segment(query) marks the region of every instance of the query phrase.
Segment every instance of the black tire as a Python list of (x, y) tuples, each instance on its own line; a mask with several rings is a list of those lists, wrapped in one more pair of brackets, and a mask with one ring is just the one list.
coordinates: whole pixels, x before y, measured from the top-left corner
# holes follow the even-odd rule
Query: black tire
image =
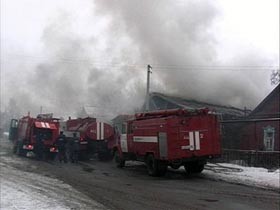
[(17, 144), (16, 149), (15, 155), (16, 154), (18, 156), (20, 156), (20, 149), (19, 144)]
[(18, 145), (16, 144), (14, 144), (13, 147), (13, 154), (17, 154)]
[(78, 154), (78, 160), (85, 161), (89, 160), (90, 158), (90, 157), (87, 151), (79, 151)]
[(51, 152), (47, 152), (46, 155), (46, 160), (49, 161), (54, 161), (57, 155), (57, 153)]
[(167, 165), (165, 163), (161, 163), (160, 161), (159, 166), (159, 176), (164, 176), (166, 174), (167, 170)]
[(204, 165), (206, 164), (197, 164), (194, 169), (194, 173), (201, 173), (204, 169)]
[(24, 149), (23, 148), (23, 142), (21, 141), (17, 143), (16, 150), (16, 154), (19, 156), (26, 156), (27, 151)]
[(171, 168), (177, 170), (175, 169), (179, 169), (181, 165), (176, 165), (172, 164), (171, 167)]
[(198, 174), (202, 172), (204, 168), (205, 163), (195, 162), (188, 162), (190, 163), (186, 163), (184, 166), (185, 170), (187, 174), (194, 174), (192, 173)]
[(148, 174), (151, 176), (162, 176), (166, 173), (167, 169), (167, 165), (166, 164), (161, 162), (158, 160), (156, 160), (152, 154), (149, 154), (146, 159), (146, 163)]
[(121, 157), (118, 150), (117, 149), (114, 153), (114, 162), (115, 162), (117, 167), (122, 168), (125, 166), (125, 160), (122, 158)]
[(194, 164), (191, 162), (184, 164), (184, 168), (188, 176), (189, 175), (194, 173)]
[(101, 161), (105, 161), (112, 160), (111, 152), (110, 151), (106, 151), (104, 152), (99, 152), (98, 155), (98, 159)]

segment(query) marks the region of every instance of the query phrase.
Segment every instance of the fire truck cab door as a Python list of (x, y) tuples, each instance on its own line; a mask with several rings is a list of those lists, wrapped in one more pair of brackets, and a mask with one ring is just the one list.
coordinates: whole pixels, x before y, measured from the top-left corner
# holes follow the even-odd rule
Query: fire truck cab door
[(160, 158), (167, 158), (167, 152), (168, 148), (166, 147), (168, 147), (167, 142), (167, 134), (164, 132), (159, 132), (158, 134), (158, 138), (159, 150)]
[(12, 119), (10, 123), (9, 134), (9, 140), (15, 141), (14, 140), (16, 139), (17, 135), (18, 124), (18, 120), (14, 119)]

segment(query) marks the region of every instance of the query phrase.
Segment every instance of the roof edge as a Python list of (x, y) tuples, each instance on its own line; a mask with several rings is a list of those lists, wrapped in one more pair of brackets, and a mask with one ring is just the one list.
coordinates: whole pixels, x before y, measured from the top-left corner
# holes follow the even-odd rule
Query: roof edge
[(278, 92), (279, 92), (280, 83), (264, 98), (256, 107), (249, 115), (249, 116), (253, 115), (260, 110), (263, 106), (272, 96)]

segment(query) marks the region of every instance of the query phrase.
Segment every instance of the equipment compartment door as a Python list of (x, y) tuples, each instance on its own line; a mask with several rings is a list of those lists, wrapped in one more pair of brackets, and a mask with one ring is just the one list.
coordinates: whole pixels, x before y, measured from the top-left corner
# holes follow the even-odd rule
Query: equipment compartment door
[(167, 158), (168, 145), (167, 144), (167, 134), (164, 132), (159, 132), (158, 134), (159, 150), (160, 158)]
[(125, 134), (121, 134), (121, 148), (122, 152), (128, 152), (127, 139), (127, 135)]

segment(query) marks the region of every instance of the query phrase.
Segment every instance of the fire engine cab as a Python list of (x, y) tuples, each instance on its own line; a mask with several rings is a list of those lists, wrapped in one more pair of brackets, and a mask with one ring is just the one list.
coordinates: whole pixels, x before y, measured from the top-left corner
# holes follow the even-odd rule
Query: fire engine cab
[(191, 110), (181, 109), (173, 109), (169, 110), (142, 113), (136, 114), (134, 118), (123, 123), (122, 130), (120, 135), (114, 148), (114, 159), (118, 167), (124, 167), (127, 160), (135, 160), (145, 162), (148, 170), (148, 174), (152, 176), (157, 176), (164, 175), (168, 166), (177, 169), (181, 166), (184, 166), (187, 173), (199, 173), (203, 170), (207, 160), (215, 157), (219, 157), (221, 153), (220, 138), (220, 128), (218, 116), (206, 109)]

